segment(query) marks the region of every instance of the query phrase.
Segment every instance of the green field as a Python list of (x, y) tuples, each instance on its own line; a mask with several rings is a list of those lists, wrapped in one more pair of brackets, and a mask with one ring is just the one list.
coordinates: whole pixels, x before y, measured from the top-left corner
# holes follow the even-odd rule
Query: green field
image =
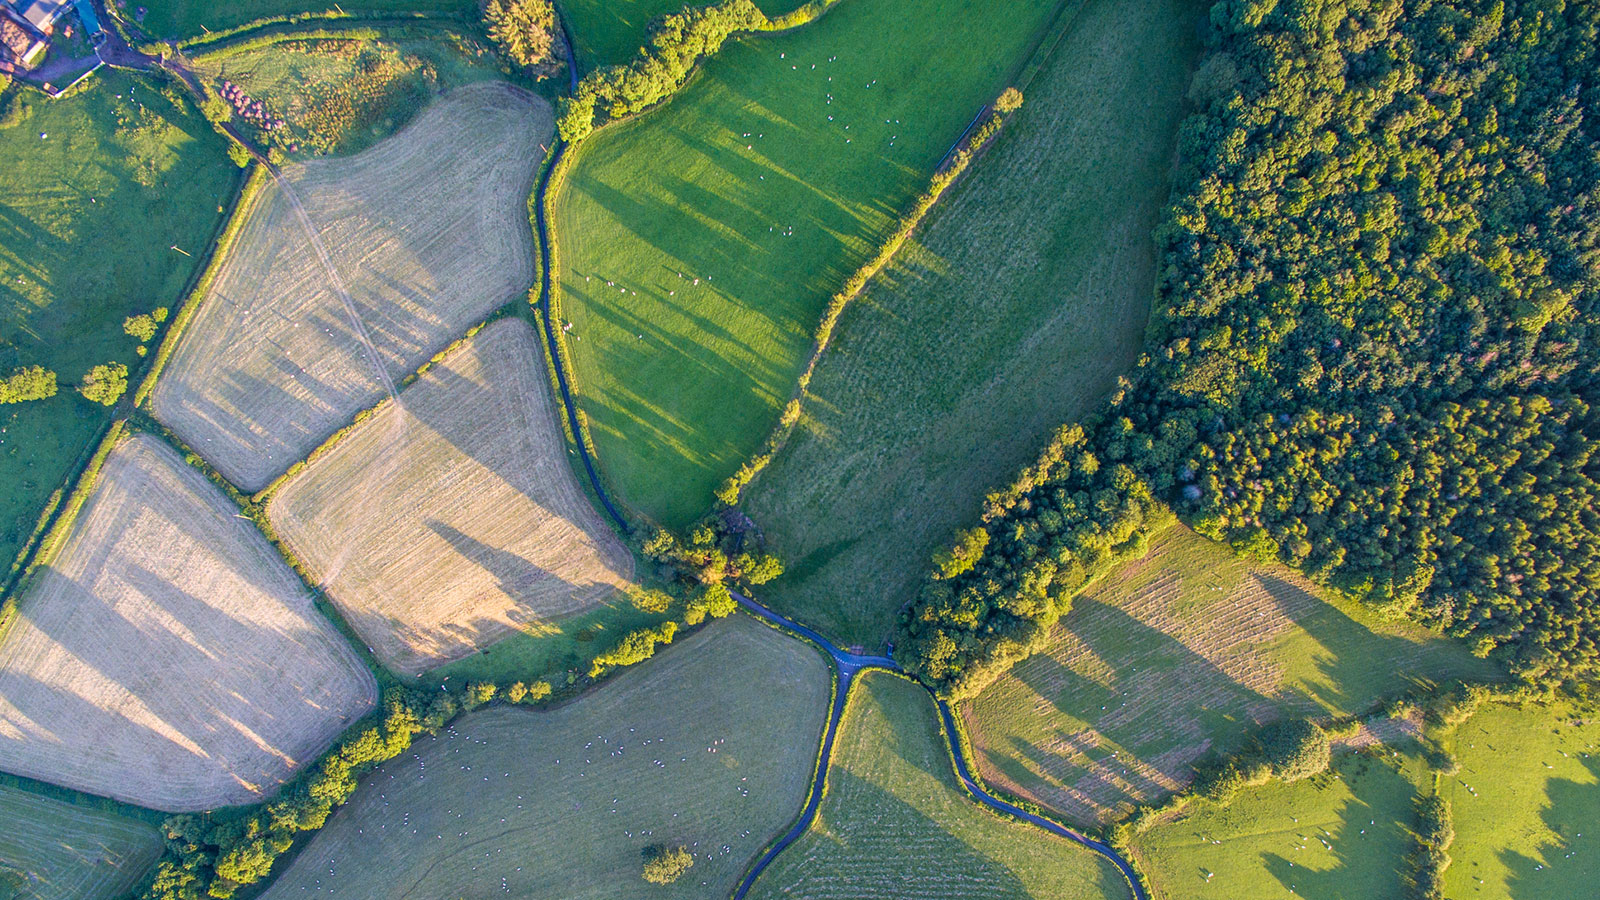
[[(559, 5), (577, 49), (581, 73), (602, 66), (630, 61), (648, 38), (649, 26), (664, 15), (677, 12), (687, 6), (709, 6), (709, 0), (566, 0)], [(756, 0), (756, 6), (769, 16), (777, 16), (793, 11), (807, 0)]]
[(1200, 801), (1174, 821), (1159, 825), (1134, 839), (1134, 852), (1153, 895), (1160, 900), (1403, 900), (1402, 872), (1413, 842), (1409, 830), (1415, 821), (1414, 800), (1431, 775), (1415, 752), (1379, 752), (1337, 755), (1331, 773), (1292, 784), (1277, 782), (1244, 790), (1226, 809)]
[(153, 825), (109, 812), (77, 806), (12, 787), (0, 786), (0, 897), (19, 900), (105, 900), (118, 897), (135, 886), (160, 856), (164, 844), (161, 835)]
[(159, 89), (149, 80), (104, 68), (82, 91), (60, 101), (29, 94), (27, 115), (0, 134), (0, 274), (0, 375), (24, 365), (41, 365), (59, 375), (59, 394), (47, 400), (0, 407), (0, 560), (9, 563), (29, 535), (46, 500), (61, 485), (109, 414), (105, 407), (85, 401), (72, 389), (92, 366), (114, 360), (137, 367), (137, 340), (123, 332), (123, 318), (161, 306), (174, 307), (205, 252), (238, 180), (238, 169), (227, 160), (223, 139), (170, 88)]
[[(742, 615), (713, 624), (583, 696), (546, 712), (500, 707), (472, 714), (375, 772), (263, 896), (272, 900), (313, 896), (513, 896), (611, 899), (727, 896), (756, 852), (793, 820), (807, 793), (831, 684), (825, 660), (812, 648)], [(643, 882), (641, 851), (656, 842), (689, 846), (697, 858), (689, 874), (667, 889)]]
[(197, 57), (194, 64), (216, 90), (224, 79), (237, 85), (284, 123), (283, 127), (260, 133), (263, 145), (280, 147), (292, 158), (355, 153), (398, 131), (438, 93), (475, 81), (502, 80), (501, 62), (488, 43), (435, 26), (409, 25), (385, 29), (383, 38), (288, 40), (238, 51), (223, 51)]
[[(1042, 0), (847, 0), (814, 24), (788, 33), (746, 38), (726, 46), (678, 96), (659, 110), (602, 130), (578, 146), (569, 177), (553, 196), (553, 232), (560, 251), (561, 314), (574, 325), (569, 337), (577, 386), (607, 480), (626, 505), (663, 525), (682, 526), (710, 508), (712, 490), (760, 445), (790, 393), (812, 345), (812, 333), (830, 296), (874, 249), (979, 109), (997, 94), (1056, 4)], [(982, 24), (984, 40), (972, 40), (970, 29)]]
[(1198, 41), (1196, 21), (1203, 8), (1193, 0), (1132, 3), (1091, 0), (1028, 90), (1025, 103), (965, 183), (952, 192), (844, 319), (811, 384), (800, 429), (747, 494), (749, 510), (791, 570), (762, 595), (775, 607), (844, 642), (879, 647), (928, 568), (931, 553), (975, 516), (980, 499), (1030, 461), (1053, 429), (1087, 411), (1135, 361), (1154, 289), (1154, 249), (1150, 235), (1166, 196), (1172, 146)]
[(1453, 900), (1470, 900), (1511, 897), (1521, 900), (1563, 900), (1593, 895), (1600, 882), (1600, 710), (1563, 703), (1554, 707), (1533, 706), (1523, 710), (1497, 705), (1486, 706), (1445, 739), (1462, 767), (1458, 775), (1441, 777), (1440, 794), (1451, 804), (1458, 837), (1450, 852), (1455, 861), (1446, 874), (1446, 895)]
[(1075, 601), (1047, 650), (1027, 659), (963, 708), (984, 775), (997, 785), (1053, 808), (1075, 821), (1089, 823), (1117, 818), (1135, 804), (1154, 801), (1191, 780), (1191, 764), (1213, 746), (1226, 752), (1238, 747), (1257, 724), (1289, 715), (1358, 714), (1411, 687), (1456, 678), (1478, 680), (1496, 677), (1495, 666), (1471, 656), (1464, 647), (1412, 625), (1386, 622), (1357, 606), (1324, 600), (1284, 567), (1252, 563), (1178, 525), (1156, 537), (1149, 555), (1115, 570)]
[(131, 3), (122, 13), (148, 34), (159, 40), (187, 38), (248, 24), (261, 19), (305, 13), (320, 13), (343, 9), (351, 12), (392, 13), (440, 13), (475, 18), (480, 7), (478, 0), (362, 0), (352, 3), (335, 2), (331, 0), (229, 0), (225, 3), (214, 0), (145, 0), (146, 13), (142, 20), (135, 18), (134, 11), (138, 5)]
[(935, 707), (927, 692), (911, 681), (884, 673), (868, 672), (853, 687), (830, 766), (826, 798), (810, 831), (778, 856), (752, 889), (751, 898), (793, 897), (808, 900), (850, 900), (867, 897), (965, 900), (969, 898), (1122, 898), (1128, 894), (1124, 880), (1108, 862), (1080, 846), (1031, 826), (994, 815), (964, 792), (957, 781)]

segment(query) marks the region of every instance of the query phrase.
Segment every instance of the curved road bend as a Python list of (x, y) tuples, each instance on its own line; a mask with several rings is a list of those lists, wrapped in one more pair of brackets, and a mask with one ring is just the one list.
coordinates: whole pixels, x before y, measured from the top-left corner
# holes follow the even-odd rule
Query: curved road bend
[[(732, 895), (734, 900), (744, 900), (755, 881), (776, 856), (798, 839), (810, 826), (819, 808), (837, 729), (853, 677), (862, 670), (876, 668), (904, 674), (902, 668), (890, 657), (848, 653), (840, 650), (818, 632), (788, 618), (737, 592), (732, 594), (747, 612), (797, 633), (814, 642), (828, 653), (837, 668), (838, 674), (832, 712), (824, 734), (815, 777), (807, 804), (793, 827), (763, 853)], [(992, 795), (971, 777), (950, 707), (930, 692), (939, 710), (958, 778), (975, 800), (996, 810), (1073, 841), (1109, 860), (1124, 877), (1135, 900), (1149, 900), (1148, 894), (1132, 866), (1112, 847), (1049, 819), (1031, 813)]]

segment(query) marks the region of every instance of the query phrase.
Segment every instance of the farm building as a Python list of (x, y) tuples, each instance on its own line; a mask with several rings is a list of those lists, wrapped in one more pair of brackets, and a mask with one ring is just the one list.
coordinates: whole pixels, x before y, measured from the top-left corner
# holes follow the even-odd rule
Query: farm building
[(41, 58), (47, 46), (46, 40), (9, 7), (0, 7), (0, 74), (10, 74), (19, 70), (25, 71), (31, 69)]

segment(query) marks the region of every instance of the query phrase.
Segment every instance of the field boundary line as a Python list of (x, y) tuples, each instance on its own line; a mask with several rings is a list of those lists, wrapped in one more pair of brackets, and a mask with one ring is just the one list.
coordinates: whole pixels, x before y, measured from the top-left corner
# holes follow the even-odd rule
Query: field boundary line
[(237, 240), (243, 226), (262, 196), (262, 189), (269, 180), (265, 164), (255, 163), (235, 195), (220, 232), (212, 243), (206, 260), (179, 305), (175, 315), (133, 395), (133, 406), (144, 406), (177, 345), (183, 336)]
[(36, 545), (33, 557), (12, 583), (12, 590), (0, 606), (0, 642), (4, 641), (16, 619), (16, 615), (38, 569), (52, 562), (76, 522), (77, 516), (97, 485), (100, 470), (112, 450), (119, 445), (126, 434), (127, 418), (116, 418), (111, 423), (87, 463), (78, 474), (71, 492), (59, 509), (56, 519)]
[(278, 535), (267, 516), (266, 505), (254, 502), (250, 496), (241, 491), (173, 431), (147, 412), (136, 411), (128, 426), (164, 442), (181, 456), (185, 464), (200, 472), (228, 498), (239, 511), (238, 516), (248, 520), (294, 573), (312, 600), (314, 606), (336, 629), (377, 681), (380, 695), (387, 687), (404, 684), (399, 677), (385, 669), (365, 643), (333, 605), (289, 544)]

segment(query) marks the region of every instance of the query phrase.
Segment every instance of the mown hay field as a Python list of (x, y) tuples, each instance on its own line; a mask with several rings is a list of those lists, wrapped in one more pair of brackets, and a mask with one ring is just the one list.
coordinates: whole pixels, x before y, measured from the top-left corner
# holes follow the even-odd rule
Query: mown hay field
[(234, 28), (266, 18), (311, 13), (333, 12), (347, 7), (352, 11), (386, 14), (427, 13), (471, 17), (477, 15), (479, 0), (361, 0), (360, 5), (339, 3), (334, 0), (233, 0), (223, 3), (212, 0), (157, 0), (146, 4), (143, 18), (136, 18), (132, 9), (122, 12), (150, 36), (160, 40), (199, 37), (207, 32)]
[(440, 27), (411, 26), (386, 28), (377, 39), (368, 31), (349, 38), (285, 39), (244, 49), (227, 49), (195, 58), (194, 65), (220, 93), (224, 81), (239, 88), (234, 104), (242, 109), (248, 100), (261, 103), (263, 114), (277, 127), (261, 128), (262, 117), (236, 115), (235, 124), (252, 127), (265, 145), (283, 150), (292, 159), (358, 152), (398, 131), (437, 94), (474, 82), (500, 79), (502, 62), (487, 41)]
[(1324, 598), (1308, 583), (1282, 566), (1255, 564), (1177, 524), (1155, 537), (1148, 554), (1115, 570), (1075, 600), (1046, 650), (1027, 659), (963, 708), (983, 775), (997, 786), (1054, 809), (1075, 822), (1093, 824), (1117, 818), (1133, 805), (1157, 800), (1192, 780), (1192, 764), (1213, 747), (1231, 753), (1259, 725), (1285, 716), (1365, 713), (1382, 701), (1414, 687), (1458, 679), (1484, 680), (1500, 674), (1492, 664), (1472, 656), (1463, 646), (1413, 625), (1386, 621), (1359, 606)]
[(1439, 795), (1451, 804), (1457, 839), (1449, 851), (1454, 860), (1445, 877), (1445, 894), (1453, 900), (1486, 900), (1511, 896), (1523, 900), (1559, 900), (1593, 895), (1600, 882), (1600, 710), (1593, 704), (1565, 702), (1522, 709), (1500, 705), (1487, 705), (1441, 741), (1460, 763), (1460, 772), (1440, 778)]
[(333, 626), (316, 612), (302, 584), (256, 529), (205, 476), (157, 438), (137, 434), (111, 452), (58, 557), (38, 571), (0, 650), (0, 759), (9, 772), (157, 809), (187, 811), (251, 802), (268, 796), (376, 702), (376, 683)]
[[(268, 900), (311, 897), (359, 898), (472, 896), (559, 897), (563, 900), (726, 897), (753, 856), (799, 812), (811, 776), (830, 690), (828, 666), (816, 651), (743, 615), (710, 626), (567, 704), (545, 711), (500, 707), (472, 714), (373, 773), (263, 896)], [(692, 869), (671, 887), (654, 886), (641, 879), (643, 848), (656, 843), (687, 846), (696, 857)]]
[(1089, 0), (1029, 87), (1025, 101), (963, 184), (957, 186), (844, 317), (809, 386), (799, 429), (747, 493), (747, 507), (776, 551), (791, 563), (786, 576), (763, 592), (763, 599), (841, 642), (881, 648), (900, 607), (911, 599), (936, 549), (975, 517), (981, 499), (1030, 461), (1055, 428), (1087, 411), (1132, 364), (1140, 347), (1156, 276), (1152, 230), (1167, 196), (1172, 149), (1198, 41), (1196, 23), (1204, 8), (1192, 0), (1135, 3)]
[(1113, 900), (1127, 896), (1126, 882), (1110, 863), (1081, 846), (1037, 828), (992, 814), (964, 792), (956, 779), (935, 706), (925, 690), (905, 678), (869, 671), (853, 686), (828, 773), (828, 792), (811, 829), (775, 859), (750, 893), (753, 898), (793, 897), (808, 900), (853, 900), (864, 897), (915, 900), (986, 898), (1047, 898), (1051, 900)]
[[(587, 72), (598, 67), (629, 62), (648, 39), (650, 26), (668, 14), (679, 12), (687, 5), (696, 6), (709, 4), (686, 3), (681, 0), (567, 0), (559, 5), (576, 47), (580, 72)], [(756, 0), (756, 6), (770, 17), (792, 12), (808, 0)]]
[[(236, 485), (256, 491), (312, 449), (467, 328), (530, 287), (535, 264), (526, 204), (542, 143), (552, 134), (551, 110), (542, 99), (505, 83), (487, 82), (460, 87), (434, 102), (401, 132), (355, 157), (315, 161), (286, 168), (289, 193), (275, 183), (260, 192), (241, 214), (249, 216), (151, 397), (154, 413)], [(324, 265), (295, 210), (296, 197), (329, 255), (335, 275)], [(349, 308), (337, 288), (347, 288)]]
[(1410, 895), (1405, 888), (1406, 855), (1413, 846), (1414, 805), (1420, 791), (1426, 790), (1431, 776), (1414, 745), (1336, 756), (1330, 772), (1291, 785), (1276, 781), (1244, 790), (1224, 809), (1204, 800), (1134, 839), (1132, 850), (1156, 900), (1354, 900), (1403, 900)]
[(539, 634), (557, 629), (555, 621), (618, 599), (633, 576), (633, 557), (588, 501), (576, 479), (551, 395), (540, 338), (523, 319), (507, 318), (496, 321), (452, 351), (403, 392), (291, 478), (274, 495), (267, 512), (276, 531), (324, 587), (345, 618), (389, 668), (411, 676), (469, 654), (515, 632)]
[(559, 245), (560, 313), (574, 326), (568, 338), (577, 388), (610, 487), (633, 510), (668, 526), (682, 526), (710, 508), (713, 490), (759, 447), (793, 390), (829, 298), (873, 252), (979, 110), (996, 96), (1057, 4), (1051, 0), (848, 0), (806, 28), (730, 41), (671, 102), (632, 121), (605, 128), (578, 145), (568, 175), (553, 193), (553, 236)]
[(0, 896), (22, 900), (104, 900), (121, 896), (135, 886), (161, 855), (164, 841), (155, 825), (117, 814), (57, 800), (12, 787), (0, 786)]
[(0, 133), (0, 291), (0, 378), (19, 367), (37, 365), (58, 373), (58, 396), (0, 408), (0, 565), (8, 565), (24, 544), (50, 494), (62, 486), (110, 412), (77, 396), (74, 387), (94, 365), (115, 361), (138, 367), (137, 340), (123, 332), (123, 318), (176, 304), (205, 252), (238, 183), (238, 169), (227, 159), (225, 144), (177, 90), (129, 73), (104, 69), (73, 96), (53, 100), (13, 87), (5, 99), (27, 110)]

